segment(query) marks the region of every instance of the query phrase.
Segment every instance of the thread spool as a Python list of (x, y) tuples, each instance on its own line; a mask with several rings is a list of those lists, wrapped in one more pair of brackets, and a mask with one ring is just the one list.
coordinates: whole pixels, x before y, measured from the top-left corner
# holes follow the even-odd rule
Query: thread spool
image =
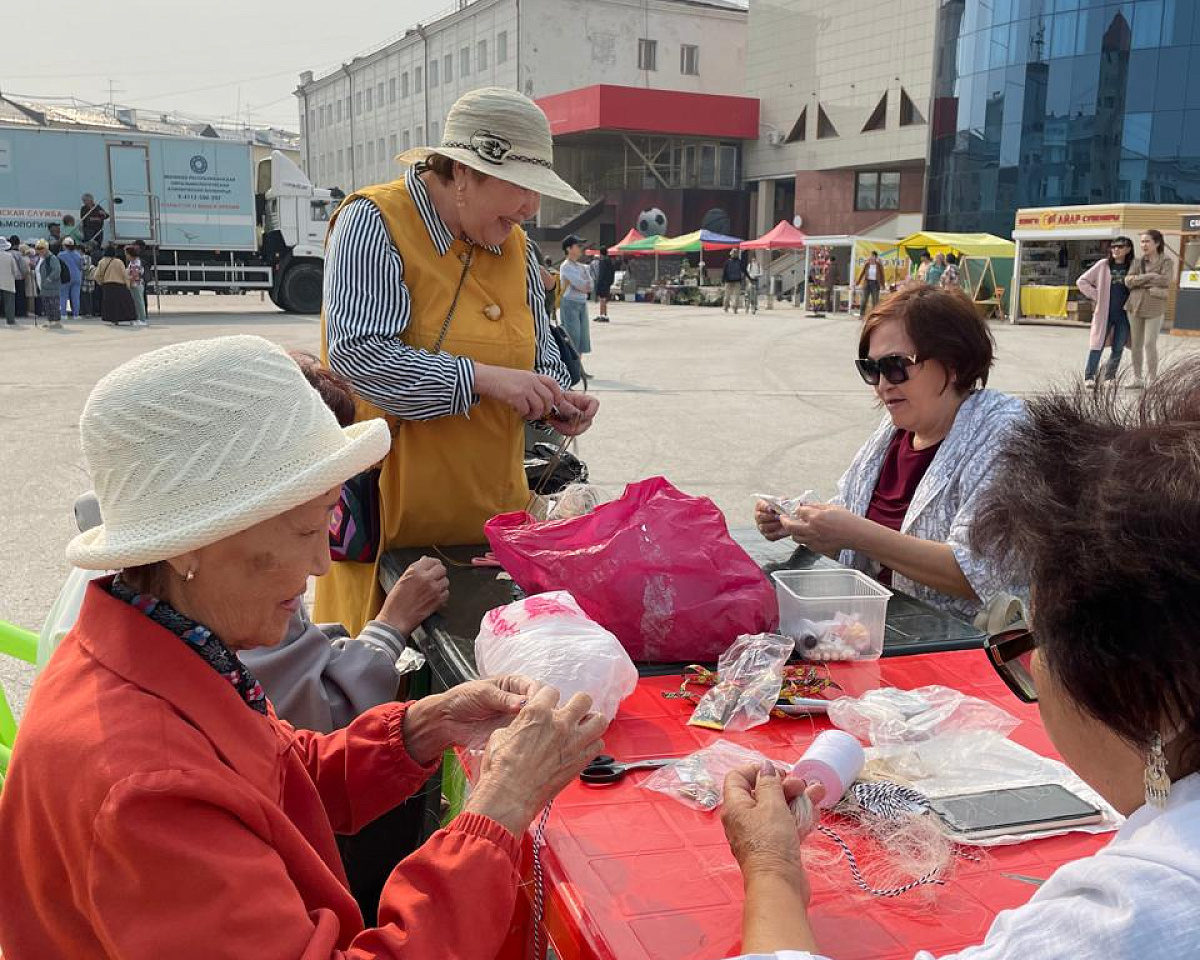
[(828, 730), (819, 734), (797, 763), (792, 767), (791, 776), (802, 779), (809, 783), (820, 782), (825, 790), (825, 795), (818, 805), (820, 809), (830, 809), (839, 802), (862, 770), (865, 763), (865, 755), (862, 747), (856, 738), (842, 730)]

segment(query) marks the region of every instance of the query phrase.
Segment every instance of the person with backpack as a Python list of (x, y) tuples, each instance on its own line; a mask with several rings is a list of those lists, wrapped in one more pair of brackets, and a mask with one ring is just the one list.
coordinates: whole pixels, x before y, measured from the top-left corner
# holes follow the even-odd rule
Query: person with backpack
[(947, 255), (945, 268), (939, 280), (940, 287), (945, 288), (962, 288), (958, 256), (952, 253)]
[(736, 316), (740, 306), (745, 278), (745, 272), (739, 249), (734, 248), (731, 252), (722, 272), (722, 279), (724, 286), (723, 311), (728, 313), (731, 303)]
[(39, 296), (43, 315), (49, 328), (61, 329), (60, 308), (60, 298), (62, 283), (62, 273), (68, 270), (50, 250), (48, 242), (44, 239), (39, 239), (35, 245), (35, 250), (38, 258), (37, 277)]

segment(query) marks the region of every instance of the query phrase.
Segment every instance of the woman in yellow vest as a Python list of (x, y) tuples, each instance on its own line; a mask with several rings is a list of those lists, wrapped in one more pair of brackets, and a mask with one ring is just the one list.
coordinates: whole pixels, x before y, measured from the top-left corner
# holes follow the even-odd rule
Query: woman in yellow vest
[[(497, 513), (525, 508), (529, 495), (523, 467), (524, 421), (552, 417), (559, 432), (576, 436), (589, 428), (599, 405), (594, 397), (566, 391), (570, 379), (550, 332), (536, 256), (520, 224), (536, 214), (542, 194), (582, 205), (584, 199), (553, 172), (550, 125), (538, 105), (513, 90), (483, 87), (466, 94), (449, 110), (440, 146), (409, 151), (397, 159), (411, 165), (402, 179), (361, 190), (346, 198), (332, 221), (326, 253), (322, 359), (350, 381), (359, 397), (358, 419), (387, 418), (394, 440), (379, 477), (380, 551), (403, 546), (483, 543), (483, 523)], [(338, 562), (318, 583), (314, 616), (359, 631), (383, 603), (375, 563)]]

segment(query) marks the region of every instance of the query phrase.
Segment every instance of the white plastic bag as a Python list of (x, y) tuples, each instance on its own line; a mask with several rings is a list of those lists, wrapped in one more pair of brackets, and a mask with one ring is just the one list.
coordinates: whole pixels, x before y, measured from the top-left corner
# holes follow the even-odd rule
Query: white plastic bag
[(635, 690), (638, 674), (631, 659), (614, 635), (587, 617), (568, 591), (554, 591), (533, 596), (489, 611), (484, 617), (475, 644), (475, 661), (481, 676), (520, 674), (557, 688), (563, 704), (579, 691), (592, 696), (593, 711), (612, 721), (622, 700)]
[(843, 697), (833, 700), (828, 707), (829, 720), (837, 727), (875, 746), (926, 741), (936, 736), (986, 730), (1006, 737), (1020, 722), (1000, 707), (940, 685), (931, 685), (911, 690), (884, 688), (872, 690), (857, 698)]

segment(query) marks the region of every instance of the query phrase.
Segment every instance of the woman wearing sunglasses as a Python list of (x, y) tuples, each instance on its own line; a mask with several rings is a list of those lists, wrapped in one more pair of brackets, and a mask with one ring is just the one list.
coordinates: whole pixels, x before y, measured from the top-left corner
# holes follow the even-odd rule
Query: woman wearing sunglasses
[[(979, 549), (999, 555), (1032, 574), (1034, 631), (1016, 630), (992, 638), (987, 653), (1016, 696), (1038, 703), (1045, 729), (1068, 766), (1128, 819), (1103, 851), (1059, 868), (1022, 907), (1000, 913), (982, 944), (954, 955), (961, 960), (1174, 960), (1196, 956), (1200, 940), (1200, 551), (1200, 362), (1200, 357), (1178, 365), (1150, 386), (1138, 407), (1124, 408), (1109, 391), (1097, 399), (1087, 391), (1032, 400), (1029, 419), (1012, 432), (995, 464), (994, 482), (978, 509), (972, 539)], [(815, 960), (819, 950), (807, 918), (807, 886), (794, 819), (783, 798), (805, 789), (802, 783), (746, 770), (729, 775), (722, 819), (745, 878), (743, 948), (748, 955), (780, 954), (794, 960)], [(831, 958), (840, 956), (833, 937), (823, 946)]]
[(992, 335), (969, 298), (959, 290), (912, 284), (885, 300), (865, 321), (859, 340), (857, 369), (888, 414), (858, 452), (830, 502), (800, 507), (793, 515), (780, 517), (760, 500), (754, 513), (759, 530), (770, 541), (789, 537), (942, 609), (970, 620), (996, 596), (1025, 592), (1022, 585), (1007, 582), (987, 559), (971, 549), (966, 540), (978, 495), (987, 487), (999, 442), (1025, 413), (1021, 401), (985, 388), (993, 361)]
[(1090, 385), (1096, 384), (1102, 354), (1106, 341), (1110, 346), (1110, 355), (1104, 371), (1103, 380), (1112, 380), (1116, 378), (1124, 349), (1130, 338), (1130, 322), (1126, 312), (1126, 305), (1130, 292), (1124, 282), (1134, 259), (1132, 243), (1128, 237), (1118, 236), (1111, 241), (1108, 256), (1098, 261), (1076, 280), (1076, 284), (1080, 292), (1095, 303), (1090, 329), (1089, 350), (1085, 370), (1085, 381)]

